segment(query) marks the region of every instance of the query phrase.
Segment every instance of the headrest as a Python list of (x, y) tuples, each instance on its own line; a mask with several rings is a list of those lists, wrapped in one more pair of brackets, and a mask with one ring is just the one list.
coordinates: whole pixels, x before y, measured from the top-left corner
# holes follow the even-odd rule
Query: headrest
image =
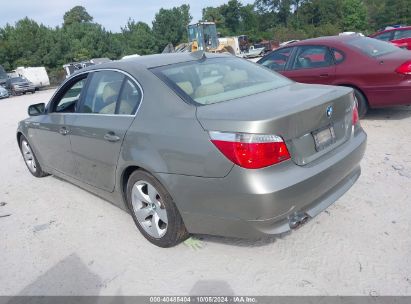
[(218, 83), (213, 83), (211, 84), (206, 84), (202, 85), (196, 89), (195, 94), (195, 98), (200, 98), (202, 97), (215, 95), (224, 92), (224, 87), (222, 84)]
[(111, 82), (106, 84), (103, 90), (102, 98), (105, 100), (109, 99), (111, 97), (116, 96), (119, 92), (121, 87), (122, 81), (118, 81), (114, 82)]
[(231, 85), (243, 82), (247, 80), (248, 78), (247, 72), (243, 70), (234, 70), (226, 73), (224, 77), (223, 82), (226, 85)]
[(194, 90), (191, 82), (189, 81), (184, 81), (182, 82), (177, 82), (176, 84), (188, 95), (192, 95), (194, 92)]

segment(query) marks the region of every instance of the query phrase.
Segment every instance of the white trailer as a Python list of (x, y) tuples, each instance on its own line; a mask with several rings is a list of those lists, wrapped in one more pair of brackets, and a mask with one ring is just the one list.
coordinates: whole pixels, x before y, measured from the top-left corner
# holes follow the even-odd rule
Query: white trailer
[(32, 83), (33, 83), (36, 88), (36, 90), (46, 87), (50, 85), (50, 81), (47, 73), (45, 67), (19, 67), (14, 71), (17, 75), (25, 78)]

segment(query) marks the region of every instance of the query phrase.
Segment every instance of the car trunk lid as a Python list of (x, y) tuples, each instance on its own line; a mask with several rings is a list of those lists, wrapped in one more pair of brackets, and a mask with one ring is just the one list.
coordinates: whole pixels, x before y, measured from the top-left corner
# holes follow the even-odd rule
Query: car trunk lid
[[(197, 119), (206, 131), (233, 132), (260, 134), (274, 134), (282, 137), (286, 143), (292, 159), (298, 165), (306, 165), (337, 147), (349, 139), (351, 135), (353, 94), (350, 88), (315, 85), (308, 85), (296, 83), (278, 89), (215, 104), (197, 107)], [(321, 139), (329, 135), (333, 138), (321, 146)]]

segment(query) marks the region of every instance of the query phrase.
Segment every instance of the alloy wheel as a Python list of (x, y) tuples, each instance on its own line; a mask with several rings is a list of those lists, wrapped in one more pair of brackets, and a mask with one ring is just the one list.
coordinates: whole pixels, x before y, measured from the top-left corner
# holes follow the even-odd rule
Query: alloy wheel
[(131, 200), (134, 214), (142, 228), (152, 237), (157, 238), (161, 238), (166, 234), (168, 225), (168, 219), (166, 210), (159, 193), (155, 187), (146, 181), (141, 180), (135, 183), (132, 189)]
[(35, 173), (37, 169), (36, 162), (32, 151), (27, 141), (26, 140), (22, 140), (22, 142), (21, 147), (23, 156), (27, 166), (32, 173)]

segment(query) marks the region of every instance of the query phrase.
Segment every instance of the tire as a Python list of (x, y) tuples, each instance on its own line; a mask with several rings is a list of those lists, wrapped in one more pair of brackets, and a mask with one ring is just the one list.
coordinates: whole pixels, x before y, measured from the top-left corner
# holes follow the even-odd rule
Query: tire
[(39, 178), (47, 176), (49, 174), (43, 171), (29, 143), (26, 138), (22, 135), (20, 138), (20, 150), (22, 154), (23, 158), (30, 173), (34, 176)]
[(170, 195), (161, 183), (150, 174), (145, 171), (140, 170), (136, 170), (130, 176), (127, 183), (126, 193), (127, 203), (134, 221), (136, 225), (145, 238), (152, 243), (157, 246), (165, 248), (172, 247), (178, 244), (188, 238), (189, 234), (186, 229), (180, 214)]
[(360, 118), (363, 118), (366, 114), (368, 111), (368, 103), (365, 96), (357, 89), (353, 88), (354, 90), (354, 94), (356, 98), (357, 102), (358, 112)]

